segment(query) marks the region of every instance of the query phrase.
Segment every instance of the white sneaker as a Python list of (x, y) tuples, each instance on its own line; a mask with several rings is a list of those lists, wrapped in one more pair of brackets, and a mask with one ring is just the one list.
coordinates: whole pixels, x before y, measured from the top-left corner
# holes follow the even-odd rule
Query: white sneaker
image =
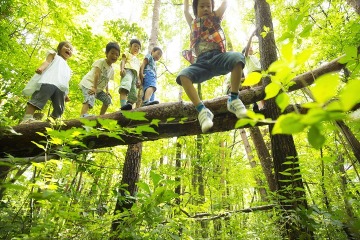
[(247, 116), (247, 110), (245, 106), (240, 99), (236, 99), (231, 101), (230, 97), (227, 102), (227, 108), (230, 112), (235, 114), (237, 117), (238, 118), (242, 118)]
[(207, 132), (213, 125), (213, 121), (212, 121), (214, 116), (212, 112), (208, 109), (207, 108), (203, 108), (200, 112), (198, 116), (198, 119), (200, 123), (201, 128), (203, 133)]

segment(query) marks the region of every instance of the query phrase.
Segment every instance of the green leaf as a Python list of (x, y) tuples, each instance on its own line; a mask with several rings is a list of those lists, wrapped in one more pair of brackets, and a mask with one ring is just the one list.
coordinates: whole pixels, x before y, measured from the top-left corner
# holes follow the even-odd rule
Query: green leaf
[(315, 81), (315, 85), (310, 88), (312, 94), (317, 102), (321, 104), (324, 104), (332, 98), (337, 94), (337, 89), (340, 81), (339, 78), (339, 74), (329, 73), (321, 76)]
[(303, 65), (310, 57), (313, 51), (313, 49), (309, 48), (307, 49), (306, 49), (301, 52), (295, 56), (296, 64), (297, 65)]
[(302, 116), (299, 114), (294, 113), (290, 113), (290, 114), (281, 115), (277, 120), (272, 131), (272, 134), (292, 134), (297, 133), (303, 131), (306, 126), (307, 125), (302, 124), (301, 121)]
[(282, 47), (281, 51), (281, 55), (282, 59), (285, 59), (286, 61), (291, 62), (293, 58), (293, 46), (291, 42), (290, 42), (286, 44)]
[(314, 126), (311, 126), (308, 132), (308, 140), (311, 145), (316, 149), (320, 149), (324, 144), (325, 142), (325, 138), (321, 133), (319, 129), (316, 125), (312, 125)]
[(236, 128), (240, 128), (240, 127), (248, 125), (255, 126), (256, 122), (255, 120), (247, 118), (244, 118), (240, 119), (236, 122), (235, 127)]
[(151, 171), (150, 174), (150, 178), (151, 178), (153, 183), (155, 187), (157, 187), (159, 183), (162, 178), (162, 176), (158, 174), (153, 171)]
[(245, 80), (242, 84), (242, 86), (250, 86), (255, 85), (259, 83), (262, 77), (262, 74), (257, 72), (252, 72), (246, 76)]
[(128, 119), (141, 121), (148, 120), (145, 117), (146, 113), (144, 112), (140, 112), (126, 111), (122, 111), (122, 115), (126, 118)]
[(281, 111), (281, 112), (285, 112), (284, 111), (289, 104), (290, 103), (290, 99), (288, 95), (286, 95), (288, 94), (283, 92), (279, 94), (276, 98), (276, 102), (279, 107), (280, 107)]
[(153, 128), (148, 125), (140, 125), (142, 126), (137, 126), (135, 129), (136, 132), (140, 134), (143, 132), (149, 132), (154, 133), (158, 134), (157, 133), (154, 129), (155, 128)]
[(45, 147), (44, 146), (33, 141), (30, 141), (38, 147), (44, 150), (45, 152)]
[(265, 89), (266, 96), (264, 100), (266, 100), (274, 97), (278, 94), (281, 89), (281, 88), (280, 84), (272, 82), (266, 86)]
[(143, 182), (139, 182), (135, 184), (140, 188), (141, 189), (142, 189), (149, 194), (151, 194), (151, 191), (149, 185)]
[(344, 111), (348, 111), (353, 108), (356, 104), (360, 102), (360, 80), (356, 79), (357, 80), (350, 80), (342, 90), (340, 94), (340, 101), (342, 105), (342, 107)]
[(315, 109), (311, 109), (302, 117), (301, 122), (302, 123), (306, 125), (312, 125), (320, 122), (326, 119), (327, 117), (327, 112), (324, 110), (320, 108), (313, 108)]
[(299, 35), (301, 38), (306, 38), (310, 35), (312, 27), (313, 27), (313, 24), (308, 24), (308, 26), (307, 24)]

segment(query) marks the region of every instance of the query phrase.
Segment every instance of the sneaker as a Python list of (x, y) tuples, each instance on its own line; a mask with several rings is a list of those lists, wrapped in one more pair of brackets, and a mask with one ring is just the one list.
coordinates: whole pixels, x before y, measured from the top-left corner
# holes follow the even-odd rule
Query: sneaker
[(131, 110), (132, 108), (132, 104), (128, 102), (129, 103), (127, 103), (119, 109), (123, 110)]
[(148, 101), (143, 103), (142, 106), (148, 106), (152, 105), (159, 104), (159, 101), (155, 100), (153, 101)]
[(91, 117), (96, 116), (92, 114), (88, 114), (86, 113), (82, 115), (81, 114), (81, 118)]
[(200, 123), (201, 129), (203, 133), (207, 132), (213, 125), (213, 121), (212, 121), (214, 116), (212, 112), (208, 109), (207, 108), (203, 108), (200, 112), (198, 116), (198, 119)]
[(229, 98), (227, 102), (227, 107), (228, 111), (229, 111), (235, 114), (237, 117), (238, 118), (246, 117), (247, 113), (247, 109), (246, 108), (240, 99), (236, 99), (231, 101)]
[(22, 124), (27, 124), (37, 122), (41, 122), (41, 121), (34, 118), (30, 118), (28, 119), (23, 120), (19, 123)]

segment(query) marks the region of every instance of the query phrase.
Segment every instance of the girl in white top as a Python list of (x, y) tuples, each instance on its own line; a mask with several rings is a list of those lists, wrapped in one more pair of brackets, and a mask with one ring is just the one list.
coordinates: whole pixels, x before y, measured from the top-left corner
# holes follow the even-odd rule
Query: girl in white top
[(60, 118), (64, 112), (65, 102), (70, 100), (68, 96), (69, 88), (69, 83), (71, 76), (71, 70), (66, 61), (72, 56), (73, 48), (70, 42), (64, 41), (59, 43), (57, 49), (57, 53), (51, 50), (47, 54), (46, 60), (35, 71), (36, 73), (27, 85), (23, 91), (23, 95), (31, 95), (31, 99), (28, 101), (23, 120), (20, 124), (36, 121), (33, 117), (35, 111), (43, 109), (49, 99), (51, 100), (53, 108), (51, 115), (52, 118)]

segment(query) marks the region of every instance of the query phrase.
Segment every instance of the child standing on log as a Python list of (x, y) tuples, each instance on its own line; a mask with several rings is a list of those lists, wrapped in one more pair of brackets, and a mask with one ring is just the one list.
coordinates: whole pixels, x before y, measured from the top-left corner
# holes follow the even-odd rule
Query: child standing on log
[(73, 48), (69, 42), (63, 41), (58, 44), (56, 52), (52, 50), (48, 51), (45, 61), (36, 69), (36, 73), (23, 90), (23, 94), (27, 96), (31, 95), (31, 99), (27, 102), (27, 106), (25, 112), (25, 116), (20, 124), (30, 123), (36, 121), (34, 118), (34, 112), (37, 110), (42, 110), (46, 104), (48, 100), (51, 100), (53, 108), (51, 115), (52, 118), (56, 119), (61, 117), (65, 108), (65, 102), (70, 100), (68, 96), (69, 88), (69, 83), (71, 76), (71, 70), (66, 61), (72, 56)]
[(213, 125), (213, 114), (209, 109), (205, 107), (192, 83), (201, 83), (210, 79), (215, 76), (224, 75), (231, 72), (231, 93), (227, 102), (227, 109), (239, 118), (245, 117), (247, 113), (245, 106), (239, 98), (238, 90), (240, 86), (241, 82), (242, 71), (245, 64), (245, 59), (243, 54), (238, 52), (226, 52), (226, 47), (225, 36), (220, 24), (227, 6), (227, 1), (223, 0), (219, 8), (214, 11), (214, 0), (193, 0), (193, 10), (195, 18), (192, 17), (189, 11), (189, 0), (184, 0), (184, 14), (187, 22), (191, 29), (190, 42), (190, 50), (183, 52), (184, 57), (192, 64), (180, 72), (176, 80), (178, 84), (182, 85), (187, 95), (195, 106), (199, 113), (198, 118), (203, 133), (207, 132)]
[(80, 87), (83, 93), (84, 99), (83, 105), (81, 110), (80, 117), (84, 117), (93, 116), (88, 114), (89, 109), (93, 108), (96, 99), (100, 100), (103, 103), (100, 111), (100, 115), (105, 114), (109, 106), (113, 102), (109, 93), (108, 84), (110, 80), (114, 80), (114, 70), (112, 64), (118, 60), (120, 53), (120, 48), (117, 42), (109, 42), (106, 46), (105, 52), (106, 58), (99, 59), (92, 64), (92, 69), (85, 75), (80, 83)]
[(157, 82), (156, 63), (161, 57), (162, 56), (162, 52), (161, 48), (157, 47), (154, 47), (151, 52), (151, 54), (147, 54), (143, 60), (143, 62), (140, 68), (140, 79), (141, 83), (143, 86), (144, 95), (143, 96), (143, 106), (147, 106), (157, 104), (159, 103), (155, 98), (154, 94), (157, 88)]

